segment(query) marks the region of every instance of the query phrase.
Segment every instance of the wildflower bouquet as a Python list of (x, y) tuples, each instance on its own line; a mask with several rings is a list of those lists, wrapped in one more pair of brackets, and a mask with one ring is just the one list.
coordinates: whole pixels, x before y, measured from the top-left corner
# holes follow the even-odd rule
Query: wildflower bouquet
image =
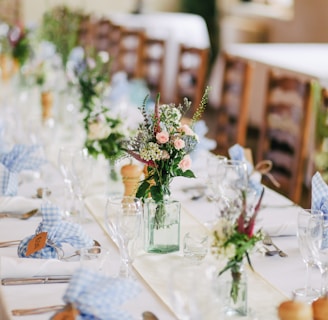
[(114, 162), (124, 154), (122, 146), (123, 142), (129, 134), (128, 129), (124, 125), (123, 120), (119, 117), (110, 115), (108, 108), (101, 107), (103, 108), (88, 118), (87, 129), (87, 137), (85, 141), (85, 146), (87, 149), (89, 154), (97, 158), (101, 153), (105, 159), (108, 159), (111, 165), (111, 170), (110, 175), (112, 180), (118, 180), (117, 173), (114, 169)]
[(262, 188), (262, 193), (251, 217), (247, 217), (246, 202), (246, 197), (243, 193), (243, 208), (237, 220), (233, 222), (229, 219), (224, 217), (218, 220), (216, 224), (213, 228), (213, 234), (212, 232), (213, 240), (211, 245), (212, 253), (218, 257), (225, 257), (228, 261), (224, 268), (219, 272), (219, 276), (230, 269), (232, 278), (232, 283), (230, 295), (234, 302), (236, 302), (238, 298), (241, 275), (241, 269), (243, 266), (243, 261), (245, 257), (252, 269), (249, 253), (255, 246), (258, 242), (262, 240), (263, 235), (261, 230), (254, 232), (256, 217), (260, 206), (264, 191)]
[(18, 62), (20, 67), (22, 67), (30, 57), (32, 50), (28, 36), (28, 30), (24, 28), (21, 26), (15, 25), (17, 26), (12, 26), (9, 30), (8, 35), (8, 39), (11, 47), (12, 57)]
[(200, 104), (191, 121), (191, 126), (182, 123), (182, 118), (191, 106), (191, 102), (185, 97), (183, 105), (167, 104), (159, 104), (160, 97), (158, 93), (153, 113), (146, 110), (146, 98), (142, 106), (141, 110), (144, 120), (140, 125), (134, 138), (128, 142), (126, 151), (133, 157), (146, 165), (145, 179), (140, 182), (136, 195), (144, 200), (150, 197), (158, 204), (155, 220), (157, 227), (160, 227), (165, 215), (163, 202), (170, 194), (170, 183), (174, 177), (181, 176), (191, 178), (195, 176), (191, 170), (192, 161), (189, 154), (193, 151), (198, 142), (198, 138), (192, 129), (192, 125), (200, 118), (206, 106), (208, 98), (209, 88), (206, 88)]

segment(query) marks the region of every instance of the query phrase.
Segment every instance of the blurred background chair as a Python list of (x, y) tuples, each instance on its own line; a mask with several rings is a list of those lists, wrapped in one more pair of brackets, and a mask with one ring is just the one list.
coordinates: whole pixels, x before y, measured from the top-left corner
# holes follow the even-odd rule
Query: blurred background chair
[(208, 69), (209, 48), (203, 48), (193, 47), (181, 44), (179, 53), (177, 74), (176, 81), (176, 88), (175, 101), (177, 104), (183, 102), (183, 98), (186, 97), (192, 102), (192, 107), (190, 111), (194, 112), (198, 106), (201, 100), (205, 87), (205, 82)]
[(150, 93), (152, 99), (155, 100), (158, 92), (165, 96), (164, 79), (164, 62), (166, 50), (166, 44), (165, 40), (156, 38), (146, 35), (144, 39), (142, 54), (141, 62), (140, 77), (145, 81)]
[(264, 175), (263, 183), (283, 194), (296, 203), (300, 203), (305, 172), (305, 168), (309, 141), (309, 136), (311, 117), (311, 88), (310, 81), (306, 79), (302, 79), (300, 75), (284, 73), (277, 73), (271, 69), (268, 78), (267, 91), (263, 118), (258, 147), (258, 161), (265, 160), (271, 160), (273, 165), (271, 173), (281, 186), (277, 189)]
[(95, 24), (94, 37), (94, 47), (96, 51), (106, 51), (108, 52), (110, 44), (110, 40), (109, 36), (111, 31), (111, 21), (105, 18), (100, 18), (102, 19), (97, 20)]
[(118, 70), (126, 72), (128, 79), (139, 78), (141, 74), (141, 62), (143, 50), (145, 33), (143, 29), (136, 29), (132, 28), (122, 27), (121, 30), (119, 45), (118, 54), (116, 57), (118, 65)]
[(86, 49), (88, 48), (92, 48), (94, 44), (95, 40), (95, 35), (94, 35), (97, 22), (93, 16), (91, 15), (83, 15), (81, 18), (79, 27), (78, 32), (78, 44), (84, 48)]
[(244, 147), (245, 146), (247, 134), (247, 127), (250, 89), (250, 84), (252, 73), (252, 67), (251, 63), (240, 58), (223, 53), (223, 69), (221, 96), (221, 102), (217, 111), (215, 127), (216, 134), (215, 135), (217, 146), (215, 153), (227, 156), (229, 147), (237, 143)]

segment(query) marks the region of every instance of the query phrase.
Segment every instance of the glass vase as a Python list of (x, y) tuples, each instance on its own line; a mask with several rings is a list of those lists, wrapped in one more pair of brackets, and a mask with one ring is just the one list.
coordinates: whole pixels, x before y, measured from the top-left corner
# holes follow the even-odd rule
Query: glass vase
[(248, 287), (247, 274), (245, 268), (244, 262), (240, 262), (235, 266), (230, 269), (227, 273), (228, 273), (229, 277), (226, 281), (226, 286), (224, 291), (226, 295), (224, 305), (224, 313), (228, 316), (239, 316), (243, 317), (248, 315)]
[(145, 251), (152, 253), (167, 253), (179, 251), (180, 247), (180, 216), (181, 204), (177, 201), (169, 199), (160, 202), (156, 202), (150, 198), (145, 201), (144, 208), (144, 213)]

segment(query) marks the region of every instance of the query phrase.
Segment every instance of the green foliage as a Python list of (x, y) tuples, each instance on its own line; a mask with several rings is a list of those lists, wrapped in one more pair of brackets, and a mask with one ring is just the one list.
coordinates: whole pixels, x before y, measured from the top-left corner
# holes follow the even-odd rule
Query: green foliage
[(40, 35), (41, 39), (54, 43), (57, 49), (57, 52), (61, 55), (64, 66), (67, 61), (69, 55), (72, 49), (77, 45), (78, 39), (78, 32), (82, 14), (81, 10), (73, 10), (66, 6), (58, 6), (44, 13), (41, 26), (41, 33)]

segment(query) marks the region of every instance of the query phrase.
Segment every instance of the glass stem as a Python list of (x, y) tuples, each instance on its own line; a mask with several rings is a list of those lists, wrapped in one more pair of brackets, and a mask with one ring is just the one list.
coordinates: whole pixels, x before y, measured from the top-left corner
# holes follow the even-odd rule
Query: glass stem
[(321, 295), (325, 297), (328, 292), (328, 268), (324, 268), (321, 273), (322, 278), (321, 281)]

